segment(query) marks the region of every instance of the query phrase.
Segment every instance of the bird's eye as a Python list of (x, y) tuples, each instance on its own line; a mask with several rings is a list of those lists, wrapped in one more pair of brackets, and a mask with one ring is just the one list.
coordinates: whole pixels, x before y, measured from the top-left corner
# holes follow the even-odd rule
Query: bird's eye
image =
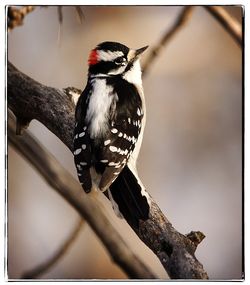
[(126, 59), (123, 57), (119, 57), (117, 58), (116, 58), (114, 62), (115, 62), (116, 65), (125, 65), (126, 63)]

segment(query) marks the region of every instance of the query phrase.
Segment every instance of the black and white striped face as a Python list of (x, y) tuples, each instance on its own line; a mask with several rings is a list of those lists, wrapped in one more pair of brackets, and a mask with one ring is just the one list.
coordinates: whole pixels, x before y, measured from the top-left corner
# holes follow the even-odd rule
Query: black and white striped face
[(89, 75), (95, 75), (99, 74), (101, 75), (105, 74), (106, 75), (113, 75), (124, 74), (132, 69), (134, 65), (138, 60), (141, 53), (146, 50), (147, 46), (140, 49), (130, 49), (126, 46), (122, 44), (114, 42), (104, 42), (100, 44), (90, 52), (88, 63), (89, 63)]

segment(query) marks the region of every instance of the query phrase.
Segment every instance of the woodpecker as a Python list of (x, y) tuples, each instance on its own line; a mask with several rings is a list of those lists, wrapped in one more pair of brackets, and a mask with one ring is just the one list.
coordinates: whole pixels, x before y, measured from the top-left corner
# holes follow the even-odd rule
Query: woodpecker
[(145, 102), (141, 77), (140, 56), (146, 50), (148, 46), (137, 49), (131, 49), (121, 43), (113, 42), (103, 42), (96, 46), (90, 53), (88, 61), (88, 77), (86, 86), (79, 99), (76, 106), (75, 117), (74, 146), (74, 159), (79, 180), (85, 192), (89, 192), (99, 188), (110, 200), (117, 215), (126, 219), (129, 224), (138, 227), (139, 220), (146, 220), (149, 214), (150, 198), (138, 176), (136, 164), (142, 141), (146, 117)]

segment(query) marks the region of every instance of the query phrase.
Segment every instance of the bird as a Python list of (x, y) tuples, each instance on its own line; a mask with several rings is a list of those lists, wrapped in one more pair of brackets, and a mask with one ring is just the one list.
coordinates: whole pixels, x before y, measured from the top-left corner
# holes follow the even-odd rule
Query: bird
[(144, 93), (142, 83), (140, 60), (142, 53), (149, 47), (147, 46), (137, 49), (132, 49), (121, 43), (106, 41), (99, 44), (90, 51), (88, 62), (88, 72), (87, 83), (77, 102), (75, 112), (75, 124), (73, 144), (74, 148), (73, 153), (78, 177), (83, 189), (87, 193), (98, 190), (104, 193), (108, 197), (117, 216), (125, 219), (131, 225), (138, 228), (140, 220), (144, 221), (148, 219), (151, 199), (138, 175), (136, 163), (142, 142), (146, 118), (146, 110)]

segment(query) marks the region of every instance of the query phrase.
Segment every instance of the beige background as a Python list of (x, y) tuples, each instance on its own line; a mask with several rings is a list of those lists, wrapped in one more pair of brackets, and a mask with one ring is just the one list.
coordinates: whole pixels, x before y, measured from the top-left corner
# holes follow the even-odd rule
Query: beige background
[[(197, 257), (203, 264), (211, 279), (241, 279), (242, 257), (242, 57), (240, 48), (213, 18), (202, 7), (197, 7), (194, 11), (192, 18), (164, 50), (152, 67), (144, 80), (147, 108), (147, 122), (144, 141), (139, 162), (139, 170), (142, 180), (163, 211), (178, 230), (184, 234), (192, 230), (202, 230), (207, 237), (197, 249)], [(165, 31), (170, 27), (182, 7), (166, 6), (112, 7), (83, 7), (85, 19), (81, 26), (77, 21), (73, 7), (62, 8), (64, 17), (60, 45), (57, 40), (59, 26), (56, 7), (38, 8), (26, 18), (23, 26), (17, 28), (8, 35), (8, 56), (13, 64), (28, 75), (42, 83), (59, 88), (73, 86), (83, 89), (86, 83), (87, 61), (89, 51), (100, 42), (108, 40), (119, 41), (135, 49), (147, 45), (153, 47)], [(13, 148), (8, 147), (8, 278), (19, 278), (23, 272), (44, 261), (52, 254), (73, 228), (78, 218), (77, 213), (60, 197), (52, 190), (34, 170)], [(113, 263), (102, 245), (87, 224), (81, 232), (74, 245), (62, 259), (41, 278), (126, 278), (125, 274)], [(153, 270), (161, 278), (168, 278), (162, 267), (152, 252), (141, 243), (125, 222), (115, 217), (108, 203), (100, 197), (109, 212), (110, 218), (134, 250)], [(58, 159), (63, 165), (76, 176), (71, 153), (59, 140), (37, 121), (33, 121), (29, 129)], [(242, 12), (239, 6), (227, 9), (240, 21)]]

